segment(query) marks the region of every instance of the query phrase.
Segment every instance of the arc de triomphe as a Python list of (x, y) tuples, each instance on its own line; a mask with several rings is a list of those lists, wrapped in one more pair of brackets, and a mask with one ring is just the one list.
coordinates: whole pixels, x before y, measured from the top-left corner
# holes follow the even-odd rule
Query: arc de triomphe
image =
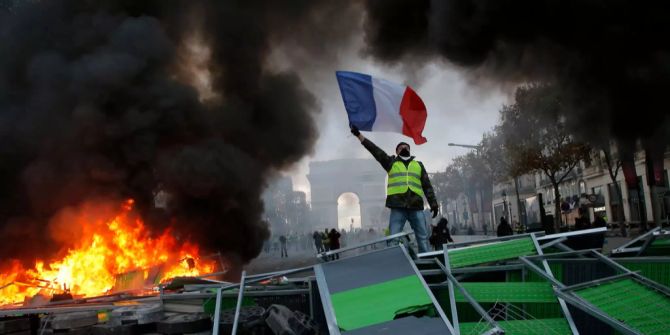
[(338, 217), (338, 198), (344, 193), (351, 192), (356, 194), (359, 198), (361, 221), (361, 229), (368, 229), (372, 227), (376, 229), (382, 229), (388, 226), (389, 211), (384, 207), (386, 191), (386, 174), (377, 161), (373, 159), (342, 159), (329, 161), (313, 162), (309, 164), (310, 171), (307, 177), (310, 183), (311, 193), (311, 204), (313, 216), (313, 225), (315, 229), (333, 228), (337, 227)]

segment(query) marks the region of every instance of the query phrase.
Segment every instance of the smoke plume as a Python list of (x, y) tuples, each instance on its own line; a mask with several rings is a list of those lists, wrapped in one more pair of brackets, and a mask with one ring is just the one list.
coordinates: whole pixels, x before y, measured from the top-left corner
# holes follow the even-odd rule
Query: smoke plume
[(404, 62), (439, 56), (466, 70), (477, 80), (492, 80), (502, 83), (518, 83), (526, 81), (541, 81), (554, 82), (562, 91), (570, 113), (567, 117), (569, 125), (576, 135), (597, 145), (601, 145), (614, 138), (625, 148), (638, 140), (663, 146), (669, 142), (670, 102), (665, 95), (670, 83), (670, 21), (666, 19), (670, 4), (656, 1), (638, 2), (631, 1), (535, 0), (505, 1), (488, 0), (408, 1), (384, 0), (370, 0), (366, 2), (367, 13), (366, 30), (367, 52), (377, 58), (389, 62)]
[[(319, 105), (293, 72), (275, 73), (266, 63), (273, 45), (290, 35), (292, 41), (307, 35), (302, 54), (323, 49), (305, 25), (318, 23), (338, 26), (336, 15), (323, 18), (322, 11), (331, 12), (334, 7), (327, 1), (294, 1), (289, 4), (270, 1), (115, 1), (51, 0), (4, 3), (0, 8), (0, 194), (0, 257), (29, 260), (47, 255), (62, 246), (55, 243), (47, 223), (60, 212), (92, 200), (136, 199), (137, 208), (152, 227), (160, 229), (171, 223), (177, 236), (196, 242), (206, 250), (227, 252), (243, 262), (256, 256), (269, 231), (261, 219), (263, 207), (259, 197), (269, 177), (309, 153), (317, 136), (314, 120)], [(156, 192), (170, 194), (164, 210), (153, 205)]]

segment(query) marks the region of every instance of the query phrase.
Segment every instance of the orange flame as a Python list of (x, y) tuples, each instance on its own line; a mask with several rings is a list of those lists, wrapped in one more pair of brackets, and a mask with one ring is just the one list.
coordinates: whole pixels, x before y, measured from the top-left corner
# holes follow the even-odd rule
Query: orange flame
[(118, 275), (133, 271), (139, 271), (143, 276), (142, 280), (148, 280), (149, 268), (161, 268), (156, 278), (161, 282), (179, 276), (192, 276), (214, 272), (216, 261), (200, 258), (198, 246), (190, 243), (179, 243), (167, 228), (160, 236), (152, 238), (142, 221), (130, 215), (134, 202), (131, 198), (123, 203), (120, 213), (110, 220), (102, 223), (76, 222), (71, 223), (83, 225), (83, 235), (73, 248), (68, 249), (64, 257), (47, 265), (41, 260), (37, 260), (33, 269), (24, 269), (18, 261), (12, 261), (7, 272), (0, 274), (0, 305), (21, 303), (39, 294), (50, 296), (55, 293), (69, 292), (75, 296), (94, 296), (107, 293), (115, 287)]

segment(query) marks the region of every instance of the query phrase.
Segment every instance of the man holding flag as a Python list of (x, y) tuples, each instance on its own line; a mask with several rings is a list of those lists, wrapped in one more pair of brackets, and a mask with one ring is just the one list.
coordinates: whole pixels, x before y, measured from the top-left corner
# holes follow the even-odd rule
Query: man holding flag
[(359, 73), (338, 71), (337, 78), (349, 118), (351, 131), (388, 173), (386, 205), (391, 210), (389, 226), (390, 234), (400, 233), (403, 229), (405, 222), (409, 221), (417, 240), (419, 253), (428, 251), (428, 232), (423, 212), (424, 206), (423, 197), (427, 199), (434, 218), (438, 213), (438, 206), (430, 180), (423, 164), (410, 155), (410, 145), (402, 141), (395, 148), (396, 155), (390, 156), (361, 134), (359, 130), (399, 132), (414, 139), (415, 144), (425, 144), (426, 140), (421, 134), (424, 127), (427, 115), (425, 106), (419, 97), (410, 87), (400, 85)]

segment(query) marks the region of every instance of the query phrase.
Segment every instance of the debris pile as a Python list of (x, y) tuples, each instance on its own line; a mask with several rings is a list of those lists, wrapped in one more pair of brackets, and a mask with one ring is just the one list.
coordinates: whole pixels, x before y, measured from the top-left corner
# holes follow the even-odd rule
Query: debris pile
[(195, 277), (181, 277), (160, 285), (156, 293), (149, 295), (116, 294), (90, 299), (53, 301), (43, 306), (0, 309), (0, 334), (349, 334), (610, 334), (616, 332), (626, 334), (650, 334), (663, 333), (670, 329), (670, 259), (664, 252), (670, 233), (660, 228), (643, 235), (605, 255), (597, 249), (575, 250), (568, 246), (586, 237), (606, 234), (605, 227), (548, 235), (532, 233), (443, 245), (444, 250), (415, 254), (409, 241), (411, 234), (401, 233), (367, 243), (318, 254), (319, 263), (313, 266), (248, 276), (243, 271), (239, 282), (227, 282)]

